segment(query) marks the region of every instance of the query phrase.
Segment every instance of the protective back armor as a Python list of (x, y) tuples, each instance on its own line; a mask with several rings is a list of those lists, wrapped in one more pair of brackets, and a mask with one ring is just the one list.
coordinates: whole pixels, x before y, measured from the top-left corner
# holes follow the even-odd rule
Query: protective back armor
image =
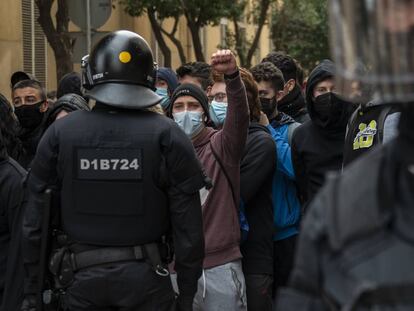
[[(399, 234), (397, 229), (393, 225), (395, 202), (391, 188), (386, 186), (388, 182), (396, 182), (393, 178), (394, 166), (389, 163), (395, 159), (390, 157), (390, 153), (397, 145), (392, 143), (384, 147), (384, 152), (376, 152), (352, 165), (349, 171), (345, 171), (342, 179), (337, 179), (332, 185), (331, 207), (328, 211), (328, 246), (324, 247), (321, 266), (324, 272), (323, 292), (333, 310), (354, 311), (376, 310), (381, 311), (397, 310), (405, 311), (414, 309), (414, 271), (412, 267), (414, 259), (414, 243)], [(377, 187), (377, 191), (373, 191), (373, 182)], [(361, 181), (358, 185), (354, 185), (356, 180)]]
[(171, 129), (170, 120), (153, 113), (144, 111), (138, 112), (121, 110), (115, 111), (76, 112), (67, 117), (76, 118), (79, 126), (70, 130), (64, 127), (60, 131), (61, 146), (59, 164), (60, 176), (62, 176), (61, 209), (62, 230), (72, 239), (79, 243), (98, 245), (137, 245), (158, 241), (169, 228), (169, 218), (166, 192), (162, 183), (163, 159), (162, 141), (169, 130), (180, 130), (176, 128)]

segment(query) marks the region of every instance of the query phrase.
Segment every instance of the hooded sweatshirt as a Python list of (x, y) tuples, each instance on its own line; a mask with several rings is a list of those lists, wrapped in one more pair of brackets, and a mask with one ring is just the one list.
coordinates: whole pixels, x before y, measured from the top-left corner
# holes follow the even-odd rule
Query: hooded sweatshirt
[(239, 75), (231, 80), (226, 80), (226, 89), (228, 100), (228, 107), (226, 119), (222, 129), (218, 131), (207, 126), (193, 141), (194, 147), (200, 161), (205, 170), (206, 175), (212, 179), (213, 187), (208, 192), (201, 195), (202, 203), (204, 233), (205, 237), (205, 256), (203, 267), (208, 268), (222, 265), (241, 258), (241, 253), (239, 248), (240, 238), (240, 229), (238, 217), (238, 210), (239, 202), (234, 202), (231, 188), (223, 171), (212, 150), (212, 147), (231, 180), (235, 199), (240, 198), (240, 163), (245, 146), (249, 123), (249, 117), (246, 92)]
[(315, 100), (313, 97), (313, 90), (318, 83), (324, 80), (335, 77), (334, 64), (329, 60), (324, 60), (312, 71), (309, 77), (306, 92), (306, 99), (309, 115), (311, 120), (297, 128), (293, 136), (292, 143), (292, 157), (300, 194), (304, 204), (310, 201), (322, 186), (325, 180), (325, 176), (327, 172), (340, 170), (342, 166), (343, 152), (347, 122), (353, 110), (353, 104), (338, 99), (335, 104), (331, 101), (330, 110), (323, 115), (315, 109)]

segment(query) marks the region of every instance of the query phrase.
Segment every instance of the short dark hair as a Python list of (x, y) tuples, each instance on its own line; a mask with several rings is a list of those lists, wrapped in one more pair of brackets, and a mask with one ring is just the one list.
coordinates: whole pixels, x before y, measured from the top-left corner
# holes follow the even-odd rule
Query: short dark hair
[(46, 100), (47, 98), (46, 94), (46, 90), (45, 90), (40, 82), (35, 80), (23, 80), (18, 82), (13, 86), (12, 91), (12, 93), (14, 93), (16, 89), (20, 89), (30, 87), (38, 90), (40, 94), (40, 96), (42, 100)]
[(270, 62), (282, 71), (285, 81), (288, 81), (292, 79), (296, 81), (298, 80), (298, 70), (297, 65), (295, 59), (283, 52), (278, 51), (280, 52), (272, 52), (268, 54), (265, 58), (263, 58), (262, 62)]
[(214, 83), (212, 79), (211, 72), (211, 66), (204, 62), (191, 62), (183, 65), (179, 67), (176, 71), (178, 78), (182, 78), (187, 75), (196, 78), (200, 83), (204, 91), (210, 86)]
[(283, 75), (280, 69), (279, 69), (274, 65), (270, 62), (263, 62), (251, 68), (250, 70), (256, 82), (262, 82), (260, 81), (270, 82), (275, 92), (283, 90), (285, 82)]

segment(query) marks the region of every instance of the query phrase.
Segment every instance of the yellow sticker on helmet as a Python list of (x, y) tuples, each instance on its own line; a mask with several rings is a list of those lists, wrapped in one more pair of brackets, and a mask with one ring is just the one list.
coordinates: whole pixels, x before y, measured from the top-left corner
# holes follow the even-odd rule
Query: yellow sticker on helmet
[(129, 52), (125, 51), (124, 51), (119, 54), (119, 59), (122, 63), (126, 63), (130, 62), (131, 58), (131, 54)]

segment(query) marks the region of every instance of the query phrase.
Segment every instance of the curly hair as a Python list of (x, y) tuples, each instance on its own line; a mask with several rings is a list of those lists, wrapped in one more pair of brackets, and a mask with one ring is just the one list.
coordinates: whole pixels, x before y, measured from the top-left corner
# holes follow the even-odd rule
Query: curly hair
[(283, 90), (285, 82), (282, 72), (275, 66), (270, 62), (263, 62), (251, 68), (250, 70), (256, 82), (260, 83), (262, 81), (270, 82), (275, 92)]
[(298, 80), (298, 72), (297, 63), (294, 58), (288, 55), (283, 52), (277, 51), (279, 52), (273, 52), (269, 53), (266, 57), (262, 59), (262, 63), (265, 62), (270, 62), (274, 65), (279, 69), (280, 69), (286, 82), (292, 79), (296, 81)]
[(18, 124), (13, 112), (12, 107), (7, 99), (1, 94), (0, 95), (0, 150), (3, 149), (3, 158), (5, 155), (5, 151), (12, 158), (16, 159), (22, 154), (23, 150), (22, 144), (20, 140), (17, 135), (18, 128)]
[(189, 63), (183, 64), (183, 65), (179, 67), (176, 71), (178, 78), (182, 78), (187, 75), (196, 78), (200, 83), (204, 91), (206, 91), (208, 87), (212, 85), (214, 83), (212, 79), (211, 72), (212, 71), (211, 66), (206, 63), (202, 62), (191, 62)]

